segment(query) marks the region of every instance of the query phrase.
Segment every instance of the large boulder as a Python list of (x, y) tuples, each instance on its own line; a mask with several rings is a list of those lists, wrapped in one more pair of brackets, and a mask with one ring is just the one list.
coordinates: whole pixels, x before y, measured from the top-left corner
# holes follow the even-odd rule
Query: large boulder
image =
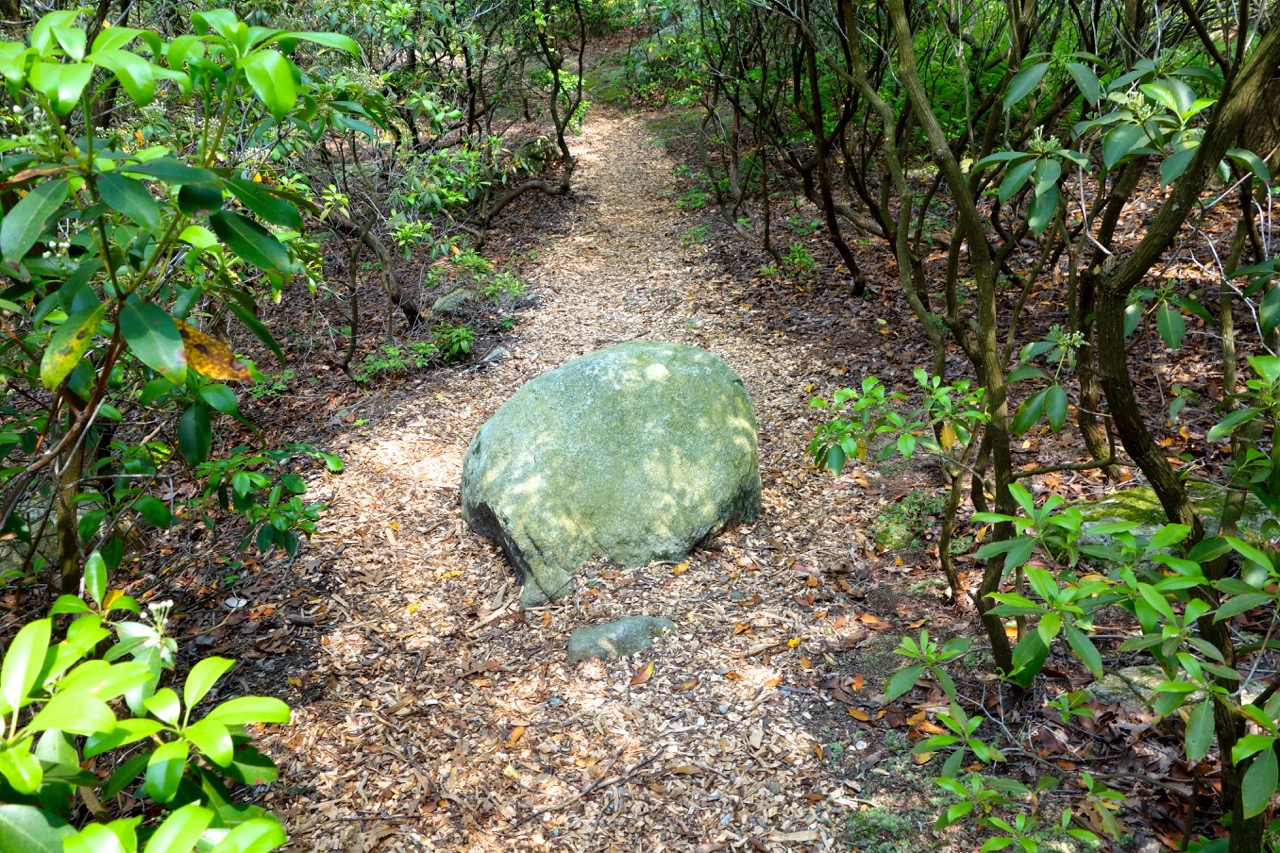
[(738, 376), (721, 359), (701, 348), (636, 340), (583, 356), (525, 384), (476, 432), (465, 457), (462, 484), (462, 517), (476, 532), (499, 543), (522, 577), (524, 605), (531, 607), (570, 592), (573, 572), (595, 554), (629, 566), (683, 558), (696, 543), (726, 526), (756, 516), (761, 506), (755, 418), (751, 402)]

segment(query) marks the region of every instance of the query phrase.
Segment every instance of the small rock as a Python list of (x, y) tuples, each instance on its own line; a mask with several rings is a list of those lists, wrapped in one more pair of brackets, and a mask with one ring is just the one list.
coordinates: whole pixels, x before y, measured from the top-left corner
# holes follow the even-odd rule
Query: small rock
[(573, 664), (586, 659), (595, 658), (603, 660), (626, 656), (652, 647), (651, 638), (675, 628), (675, 623), (667, 619), (645, 616), (632, 616), (609, 623), (576, 629), (570, 633), (568, 648), (568, 662)]

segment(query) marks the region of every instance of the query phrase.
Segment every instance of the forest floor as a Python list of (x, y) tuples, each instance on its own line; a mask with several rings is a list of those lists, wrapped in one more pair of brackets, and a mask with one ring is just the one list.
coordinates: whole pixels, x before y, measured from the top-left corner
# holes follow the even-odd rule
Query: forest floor
[[(928, 828), (938, 809), (929, 771), (909, 756), (909, 733), (931, 707), (885, 706), (881, 686), (902, 660), (891, 650), (924, 625), (943, 637), (969, 630), (970, 617), (950, 609), (934, 559), (923, 547), (881, 554), (869, 532), (875, 518), (915, 487), (937, 490), (927, 471), (854, 469), (836, 480), (811, 468), (807, 447), (815, 417), (808, 403), (875, 370), (890, 379), (909, 377), (909, 327), (875, 321), (895, 309), (871, 299), (844, 317), (806, 308), (805, 287), (733, 273), (744, 249), (711, 252), (677, 204), (676, 162), (642, 117), (595, 107), (573, 147), (579, 164), (570, 197), (521, 200), (541, 211), (504, 239), (531, 287), (512, 331), (489, 359), (376, 384), (361, 394), (283, 393), (275, 404), (281, 420), (308, 423), (347, 464), (341, 475), (320, 475), (309, 495), (329, 506), (319, 531), (285, 577), (242, 589), (247, 608), (203, 639), (206, 651), (256, 642), (242, 688), (269, 691), (292, 704), (293, 723), (264, 739), (284, 772), (261, 802), (286, 820), (293, 851), (411, 850), (952, 850)], [(753, 523), (727, 531), (679, 565), (655, 564), (632, 570), (595, 562), (582, 571), (576, 594), (542, 608), (519, 611), (513, 576), (499, 551), (463, 526), (458, 488), (463, 456), (473, 432), (523, 383), (583, 353), (639, 337), (707, 347), (738, 372), (754, 399), (759, 426), (765, 512)], [(650, 652), (610, 662), (565, 663), (568, 631), (633, 613), (667, 617), (679, 626)]]

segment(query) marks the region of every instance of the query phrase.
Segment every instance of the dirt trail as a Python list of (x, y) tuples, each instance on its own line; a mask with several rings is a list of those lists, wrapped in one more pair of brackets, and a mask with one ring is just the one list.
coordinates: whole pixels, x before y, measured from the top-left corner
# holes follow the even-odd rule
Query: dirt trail
[[(677, 236), (684, 227), (673, 208), (672, 162), (640, 120), (594, 111), (575, 147), (580, 163), (573, 196), (562, 204), (562, 233), (547, 236), (529, 294), (536, 299), (506, 357), (405, 386), (400, 407), (350, 440), (346, 472), (317, 486), (330, 511), (299, 569), (318, 590), (302, 620), (313, 621), (307, 654), (280, 659), (278, 692), (295, 708), (294, 724), (268, 742), (284, 771), (264, 803), (287, 819), (295, 850), (794, 850), (842, 848), (854, 791), (841, 782), (875, 751), (836, 757), (821, 748), (831, 714), (850, 717), (819, 688), (820, 668), (870, 637), (852, 596), (822, 569), (846, 561), (860, 534), (850, 525), (848, 495), (803, 470), (807, 383), (827, 370), (809, 365), (803, 345), (762, 328), (728, 280)], [(523, 615), (512, 607), (518, 593), (500, 555), (461, 524), (457, 498), (462, 458), (473, 431), (524, 382), (587, 351), (640, 337), (707, 346), (739, 372), (757, 402), (766, 510), (756, 523), (727, 533), (684, 566), (652, 565), (632, 572), (592, 566), (574, 596)], [(567, 666), (564, 651), (569, 630), (636, 612), (669, 617), (680, 627), (653, 651), (628, 660)]]

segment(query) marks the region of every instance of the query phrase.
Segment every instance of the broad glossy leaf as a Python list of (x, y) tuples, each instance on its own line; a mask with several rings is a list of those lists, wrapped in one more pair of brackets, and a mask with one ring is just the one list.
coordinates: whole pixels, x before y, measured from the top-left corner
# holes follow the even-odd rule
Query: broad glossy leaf
[(1016, 434), (1024, 433), (1036, 424), (1040, 419), (1044, 411), (1045, 401), (1048, 389), (1044, 389), (1037, 392), (1023, 402), (1016, 411), (1011, 423), (1011, 430)]
[(1101, 96), (1101, 84), (1095, 72), (1088, 66), (1078, 62), (1071, 62), (1066, 65), (1068, 73), (1076, 84), (1082, 95), (1090, 104), (1097, 104)]
[(221, 677), (235, 665), (235, 660), (214, 656), (199, 661), (191, 669), (184, 684), (183, 693), (183, 702), (188, 709), (192, 708), (203, 699)]
[(209, 218), (210, 224), (217, 235), (229, 248), (251, 265), (264, 271), (285, 275), (290, 274), (290, 263), (287, 249), (277, 238), (256, 222), (236, 212), (223, 210), (213, 213)]
[(1190, 165), (1195, 156), (1198, 149), (1198, 143), (1180, 150), (1168, 156), (1160, 165), (1161, 185), (1167, 186), (1180, 177)]
[(157, 748), (148, 761), (145, 777), (145, 788), (148, 795), (158, 802), (169, 803), (175, 795), (184, 773), (189, 755), (189, 744), (185, 741), (179, 740), (163, 744)]
[(240, 417), (236, 395), (229, 387), (219, 384), (211, 384), (200, 388), (200, 396), (209, 406), (220, 413), (236, 417)]
[(98, 191), (104, 202), (113, 209), (121, 213), (153, 233), (159, 232), (161, 220), (160, 206), (143, 183), (114, 172), (99, 175), (97, 181)]
[(31, 87), (49, 100), (58, 114), (65, 115), (69, 113), (79, 105), (80, 97), (93, 75), (94, 66), (88, 63), (80, 62), (64, 64), (52, 61), (38, 61), (32, 66), (29, 77)]
[(1029, 94), (1039, 83), (1049, 67), (1049, 63), (1043, 62), (1023, 68), (1010, 82), (1004, 100), (1004, 105), (1006, 110), (1019, 102)]
[(154, 369), (175, 385), (182, 385), (186, 380), (187, 358), (184, 344), (175, 321), (168, 313), (153, 303), (137, 301), (129, 301), (119, 311), (119, 328), (131, 351), (145, 364)]
[(182, 736), (191, 742), (207, 758), (220, 767), (225, 767), (231, 764), (234, 754), (234, 747), (229, 727), (206, 718), (182, 730)]
[(1211, 699), (1206, 699), (1199, 704), (1191, 711), (1187, 721), (1185, 735), (1185, 742), (1187, 757), (1194, 762), (1200, 761), (1206, 756), (1214, 738), (1214, 724)]
[(227, 725), (241, 725), (251, 723), (288, 723), (290, 718), (290, 710), (288, 705), (282, 701), (273, 697), (245, 696), (232, 699), (218, 705), (206, 718)]
[(22, 260), (49, 227), (51, 218), (66, 199), (69, 192), (69, 181), (65, 177), (41, 183), (29, 192), (0, 220), (0, 255), (6, 261), (15, 265)]
[(205, 216), (214, 211), (222, 208), (223, 202), (223, 195), (221, 187), (215, 183), (187, 183), (181, 186), (178, 195), (178, 207), (185, 214), (189, 216)]
[(42, 384), (49, 390), (55, 389), (81, 362), (94, 341), (97, 328), (109, 307), (105, 302), (92, 307), (83, 308), (65, 320), (53, 334), (41, 359), (40, 374)]
[(1280, 325), (1280, 287), (1271, 286), (1266, 292), (1259, 306), (1259, 323), (1264, 333), (1269, 334)]
[(1172, 349), (1177, 349), (1181, 347), (1186, 331), (1186, 323), (1179, 310), (1170, 304), (1164, 303), (1157, 310), (1157, 326), (1162, 339), (1167, 346)]
[(310, 42), (344, 51), (353, 56), (359, 56), (360, 50), (358, 43), (352, 38), (337, 33), (304, 31), (305, 32), (288, 32), (288, 37)]
[(35, 685), (43, 666), (51, 634), (51, 621), (47, 618), (30, 622), (18, 632), (5, 652), (3, 662), (0, 666), (0, 694), (10, 712), (24, 706), (25, 700)]
[(134, 103), (139, 106), (144, 106), (154, 100), (156, 91), (156, 78), (153, 65), (138, 55), (128, 51), (116, 49), (96, 51), (88, 58), (90, 62), (111, 71)]
[(1051, 427), (1054, 432), (1060, 431), (1067, 419), (1069, 404), (1066, 392), (1059, 384), (1055, 383), (1047, 389), (1045, 400), (1045, 410)]
[(1103, 160), (1107, 169), (1111, 168), (1132, 151), (1142, 145), (1146, 140), (1145, 132), (1141, 126), (1129, 122), (1116, 127), (1105, 136), (1103, 143)]
[(234, 827), (218, 846), (219, 853), (267, 853), (285, 844), (287, 837), (282, 827), (274, 819), (263, 817), (256, 817)]
[(110, 733), (115, 727), (118, 719), (106, 703), (85, 691), (63, 691), (54, 695), (35, 716), (29, 726), (30, 731), (42, 731), (54, 729), (81, 735), (88, 735), (98, 732)]
[(119, 165), (118, 170), (132, 174), (140, 174), (171, 185), (183, 185), (191, 183), (217, 183), (217, 176), (207, 169), (190, 167), (172, 158), (161, 158), (141, 163), (131, 163)]
[(252, 90), (277, 120), (281, 119), (292, 110), (296, 102), (297, 93), (292, 64), (278, 51), (269, 49), (255, 52), (244, 63), (245, 74)]
[(63, 853), (63, 840), (75, 836), (75, 830), (63, 820), (47, 810), (27, 805), (3, 804), (0, 808), (0, 850), (27, 853)]
[(272, 224), (300, 231), (303, 226), (303, 220), (296, 207), (288, 201), (272, 193), (258, 184), (243, 179), (233, 178), (226, 182), (228, 187), (240, 202), (261, 219)]
[(1260, 814), (1266, 810), (1276, 789), (1278, 773), (1277, 759), (1274, 749), (1268, 748), (1256, 754), (1244, 776), (1241, 794), (1244, 810), (1244, 816), (1248, 818)]
[(195, 465), (207, 460), (211, 445), (211, 424), (207, 409), (203, 405), (193, 404), (186, 409), (180, 418), (177, 431), (179, 447), (189, 464)]
[(102, 29), (95, 39), (92, 47), (94, 52), (109, 50), (116, 50), (124, 47), (144, 32), (135, 28), (116, 26)]
[(39, 788), (43, 779), (43, 772), (39, 760), (30, 752), (33, 738), (28, 736), (20, 738), (8, 748), (0, 748), (0, 774), (13, 790), (21, 794), (31, 794)]
[(144, 853), (190, 853), (212, 822), (215, 816), (214, 812), (196, 803), (191, 803), (171, 813), (156, 830), (144, 849)]
[(99, 551), (95, 550), (91, 554), (85, 564), (84, 572), (85, 590), (93, 601), (100, 607), (107, 588), (107, 572), (105, 563)]

